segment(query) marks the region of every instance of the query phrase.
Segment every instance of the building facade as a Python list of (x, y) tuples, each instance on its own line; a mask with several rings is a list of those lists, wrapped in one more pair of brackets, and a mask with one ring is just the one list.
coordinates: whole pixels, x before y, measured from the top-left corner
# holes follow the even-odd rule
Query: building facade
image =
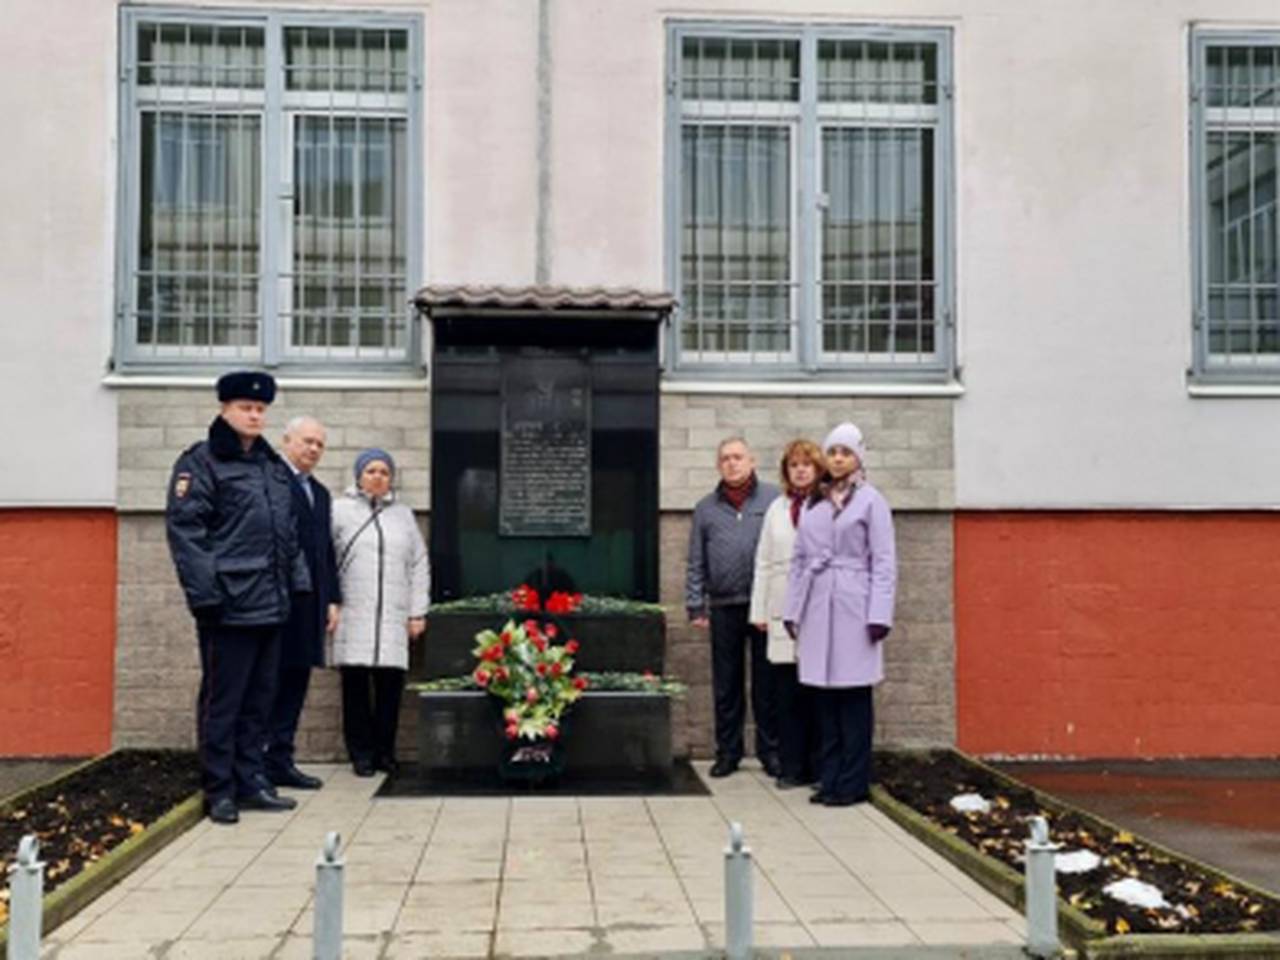
[[(161, 513), (170, 464), (214, 416), (211, 383), (232, 365), (270, 368), (283, 387), (271, 421), (311, 412), (331, 429), (320, 479), (341, 490), (356, 449), (376, 443), (396, 452), (404, 493), (430, 523), (430, 331), (408, 304), (417, 287), (430, 283), (631, 287), (674, 292), (680, 304), (664, 334), (660, 442), (661, 599), (670, 611), (668, 667), (692, 683), (679, 723), (682, 749), (707, 753), (711, 712), (707, 642), (684, 624), (681, 592), (690, 508), (714, 483), (716, 441), (742, 433), (771, 474), (783, 443), (851, 418), (868, 434), (870, 475), (895, 507), (902, 567), (898, 617), (877, 709), (883, 742), (955, 745), (987, 755), (1071, 757), (1280, 755), (1278, 444), (1272, 441), (1280, 384), (1280, 14), (1264, 0), (1150, 0), (1104, 5), (996, 0), (817, 0), (803, 7), (760, 0), (437, 0), (429, 2), (115, 4), (112, 0), (14, 1), (0, 47), (7, 115), (0, 396), (8, 413), (0, 482), (0, 755), (78, 755), (121, 745), (190, 744), (197, 669), (194, 635), (168, 561)], [(302, 745), (315, 758), (338, 750), (337, 686), (326, 676), (312, 687)]]

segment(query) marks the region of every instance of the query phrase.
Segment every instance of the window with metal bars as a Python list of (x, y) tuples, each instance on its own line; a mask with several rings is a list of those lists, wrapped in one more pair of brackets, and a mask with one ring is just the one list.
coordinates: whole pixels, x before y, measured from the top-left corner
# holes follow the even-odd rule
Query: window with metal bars
[(1202, 380), (1280, 381), (1280, 220), (1277, 216), (1280, 170), (1280, 33), (1231, 33), (1197, 31), (1192, 38), (1192, 174), (1194, 253), (1194, 374)]
[(416, 18), (398, 16), (216, 12), (127, 8), (122, 11), (120, 260), (117, 277), (117, 354), (125, 366), (144, 368), (238, 361), (383, 369), (409, 365), (417, 353), (410, 298), (418, 279), (421, 246), (418, 70), (421, 44)]
[(667, 163), (668, 274), (680, 303), (669, 346), (673, 369), (701, 374), (822, 375), (942, 379), (952, 371), (951, 136), (950, 32), (946, 29), (785, 27), (681, 23), (669, 27)]

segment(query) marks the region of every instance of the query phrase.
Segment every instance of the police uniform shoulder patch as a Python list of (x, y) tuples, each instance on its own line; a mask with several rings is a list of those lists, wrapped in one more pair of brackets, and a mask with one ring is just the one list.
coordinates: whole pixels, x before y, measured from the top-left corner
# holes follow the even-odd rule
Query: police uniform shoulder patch
[(175, 478), (173, 491), (176, 498), (180, 499), (185, 498), (190, 489), (192, 476), (189, 472), (179, 472)]

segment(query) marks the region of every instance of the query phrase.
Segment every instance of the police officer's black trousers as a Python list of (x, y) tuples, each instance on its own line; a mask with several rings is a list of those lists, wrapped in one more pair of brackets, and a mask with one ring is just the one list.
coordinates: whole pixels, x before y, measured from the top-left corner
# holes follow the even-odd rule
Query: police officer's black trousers
[(401, 699), (406, 675), (406, 670), (390, 667), (342, 666), (343, 731), (349, 756), (353, 763), (368, 763), (385, 764), (395, 759), (395, 743)]
[(294, 766), (295, 739), (311, 676), (311, 666), (282, 667), (279, 672), (278, 685), (268, 722), (267, 739), (266, 767), (269, 774), (285, 774)]
[(747, 603), (712, 607), (710, 611), (716, 750), (717, 757), (736, 764), (744, 755), (745, 691), (745, 657), (749, 651), (751, 663), (751, 700), (755, 731), (756, 756), (762, 759), (776, 757), (778, 750), (777, 713), (773, 669), (766, 656), (767, 641), (764, 633), (749, 624)]
[(797, 665), (792, 662), (773, 665), (777, 697), (779, 744), (779, 757), (782, 775), (793, 781), (807, 783), (817, 778), (820, 767), (820, 733), (815, 706), (814, 688), (799, 683)]
[(873, 700), (871, 686), (833, 688), (814, 688), (821, 730), (821, 761), (820, 784), (821, 793), (829, 798), (848, 801), (865, 799), (870, 787), (872, 762)]
[(201, 623), (198, 627), (202, 673), (197, 708), (197, 725), (204, 792), (209, 801), (246, 795), (259, 791), (264, 773), (262, 745), (264, 741), (267, 718), (274, 696), (280, 651), (280, 634), (278, 626), (240, 627)]

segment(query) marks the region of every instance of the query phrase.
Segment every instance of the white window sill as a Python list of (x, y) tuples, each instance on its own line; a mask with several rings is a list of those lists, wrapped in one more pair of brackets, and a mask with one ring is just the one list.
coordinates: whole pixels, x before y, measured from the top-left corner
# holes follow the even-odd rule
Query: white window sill
[(1189, 383), (1187, 387), (1189, 397), (1210, 399), (1271, 398), (1280, 398), (1280, 383), (1268, 384), (1204, 384)]
[[(430, 382), (424, 377), (341, 377), (327, 378), (284, 375), (275, 377), (279, 390), (412, 390), (427, 391)], [(213, 374), (170, 375), (148, 374), (129, 374), (111, 373), (101, 380), (104, 387), (115, 389), (150, 388), (212, 388), (219, 377)]]
[(958, 398), (965, 393), (963, 385), (956, 381), (937, 383), (868, 383), (801, 381), (774, 381), (662, 380), (660, 392), (672, 394), (716, 394), (782, 396), (837, 396)]

